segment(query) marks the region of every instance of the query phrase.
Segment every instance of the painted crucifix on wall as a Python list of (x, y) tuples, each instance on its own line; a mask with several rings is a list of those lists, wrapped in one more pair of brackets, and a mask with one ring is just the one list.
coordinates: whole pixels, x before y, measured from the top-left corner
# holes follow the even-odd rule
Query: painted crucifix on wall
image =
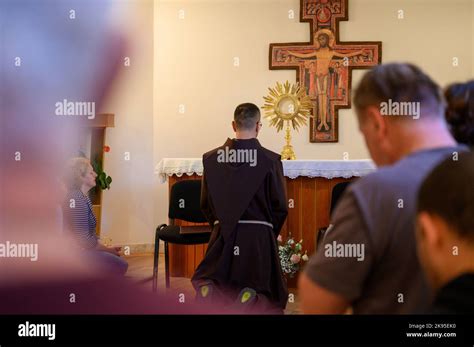
[(300, 0), (300, 22), (309, 22), (311, 35), (310, 43), (276, 43), (270, 45), (270, 69), (294, 69), (297, 73), (297, 81), (303, 86), (314, 103), (313, 116), (310, 120), (310, 142), (338, 142), (338, 109), (351, 107), (351, 71), (355, 68), (369, 68), (381, 62), (381, 42), (339, 42), (339, 20), (348, 20), (348, 0)]

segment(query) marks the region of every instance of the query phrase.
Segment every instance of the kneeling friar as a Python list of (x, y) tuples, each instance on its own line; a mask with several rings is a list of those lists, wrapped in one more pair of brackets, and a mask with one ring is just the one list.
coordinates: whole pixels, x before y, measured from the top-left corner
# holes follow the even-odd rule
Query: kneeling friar
[(252, 104), (242, 104), (237, 107), (232, 124), (236, 135), (236, 139), (227, 139), (224, 145), (204, 154), (203, 159), (204, 171), (201, 198), (201, 208), (213, 229), (205, 257), (196, 270), (192, 280), (198, 299), (210, 296), (229, 303), (231, 307), (245, 304), (260, 312), (282, 313), (286, 305), (288, 294), (287, 287), (282, 273), (278, 252), (277, 238), (288, 213), (283, 170), (280, 155), (262, 147), (256, 138), (261, 128), (259, 108)]

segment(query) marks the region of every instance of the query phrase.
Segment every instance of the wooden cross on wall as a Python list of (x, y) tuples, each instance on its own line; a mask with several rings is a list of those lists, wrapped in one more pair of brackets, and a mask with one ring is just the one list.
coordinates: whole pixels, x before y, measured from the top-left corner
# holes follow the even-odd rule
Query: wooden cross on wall
[(311, 42), (303, 43), (278, 43), (270, 44), (270, 53), (269, 64), (271, 70), (284, 69), (294, 69), (297, 73), (297, 82), (304, 86), (307, 93), (314, 102), (313, 116), (310, 120), (310, 142), (338, 142), (338, 109), (351, 107), (351, 86), (352, 68), (366, 69), (381, 63), (382, 42), (339, 42), (339, 20), (348, 21), (348, 0), (300, 0), (300, 22), (310, 22)]

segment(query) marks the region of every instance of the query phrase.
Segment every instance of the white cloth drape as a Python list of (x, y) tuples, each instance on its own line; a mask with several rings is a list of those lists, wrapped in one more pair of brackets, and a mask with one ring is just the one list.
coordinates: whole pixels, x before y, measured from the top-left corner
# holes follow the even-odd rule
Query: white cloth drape
[[(329, 179), (340, 177), (342, 178), (357, 177), (363, 176), (375, 170), (375, 166), (371, 160), (302, 160), (286, 161), (283, 162), (284, 175), (292, 179), (299, 177), (323, 177)], [(161, 183), (165, 182), (169, 176), (175, 175), (179, 177), (185, 174), (190, 176), (194, 174), (201, 176), (203, 172), (202, 158), (164, 158), (155, 166), (155, 174), (159, 175)]]

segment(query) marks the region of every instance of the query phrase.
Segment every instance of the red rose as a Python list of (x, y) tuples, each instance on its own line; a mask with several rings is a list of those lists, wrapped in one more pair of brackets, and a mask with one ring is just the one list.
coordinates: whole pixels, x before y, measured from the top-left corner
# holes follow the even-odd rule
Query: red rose
[(110, 147), (108, 146), (104, 146), (104, 152), (110, 152)]

